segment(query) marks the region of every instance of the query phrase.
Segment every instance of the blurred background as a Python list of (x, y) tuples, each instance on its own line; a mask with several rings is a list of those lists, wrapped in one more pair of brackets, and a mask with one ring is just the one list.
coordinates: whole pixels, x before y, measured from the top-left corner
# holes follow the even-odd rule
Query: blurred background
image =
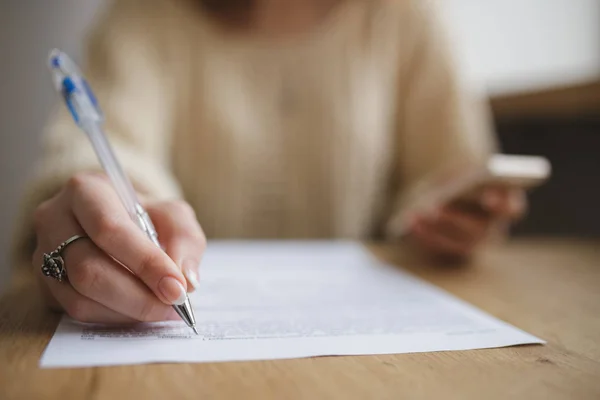
[[(490, 97), (499, 136), (504, 151), (509, 153), (546, 155), (553, 163), (554, 173), (551, 182), (531, 195), (531, 214), (514, 231), (514, 235), (600, 236), (600, 79), (600, 0), (442, 0), (466, 76), (474, 83), (484, 88)], [(0, 292), (6, 284), (9, 274), (8, 251), (18, 203), (23, 187), (38, 153), (38, 138), (51, 108), (57, 104), (45, 65), (48, 50), (58, 46), (79, 61), (85, 31), (108, 0), (0, 0), (0, 6), (0, 144), (0, 181), (2, 193), (0, 197)]]

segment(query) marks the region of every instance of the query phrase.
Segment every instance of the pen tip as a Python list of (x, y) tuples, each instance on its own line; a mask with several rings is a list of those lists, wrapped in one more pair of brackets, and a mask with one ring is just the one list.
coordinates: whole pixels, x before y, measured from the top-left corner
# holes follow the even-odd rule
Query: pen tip
[(192, 328), (196, 335), (200, 335), (199, 334), (195, 326), (192, 327)]

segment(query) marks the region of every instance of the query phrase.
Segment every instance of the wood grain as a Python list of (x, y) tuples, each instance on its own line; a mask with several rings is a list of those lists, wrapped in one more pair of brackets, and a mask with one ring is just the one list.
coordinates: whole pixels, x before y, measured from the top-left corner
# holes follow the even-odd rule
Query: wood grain
[(0, 399), (7, 399), (192, 399), (427, 399), (432, 398), (455, 399), (600, 399), (600, 242), (596, 241), (518, 241), (502, 248), (492, 249), (471, 265), (460, 267), (436, 267), (398, 247), (375, 245), (371, 246), (376, 255), (388, 262), (397, 264), (494, 315), (548, 341), (546, 346), (522, 346), (501, 349), (358, 357), (325, 357), (279, 361), (191, 364), (168, 364), (56, 370), (42, 370), (37, 367), (40, 356), (58, 321), (58, 316), (44, 311), (34, 288), (26, 277), (18, 279), (0, 302)]

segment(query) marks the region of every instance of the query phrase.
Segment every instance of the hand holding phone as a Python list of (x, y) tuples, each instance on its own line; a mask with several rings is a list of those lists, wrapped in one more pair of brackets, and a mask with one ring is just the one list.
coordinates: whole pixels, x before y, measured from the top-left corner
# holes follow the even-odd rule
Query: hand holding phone
[(483, 168), (471, 169), (463, 169), (458, 172), (443, 171), (423, 181), (406, 200), (401, 212), (388, 224), (388, 232), (398, 235), (406, 233), (414, 216), (426, 216), (434, 212), (444, 205), (455, 203), (470, 204), (479, 204), (482, 190), (492, 187), (503, 188), (520, 188), (526, 190), (530, 190), (543, 184), (550, 176), (551, 170), (550, 163), (544, 157), (497, 154), (490, 158)]

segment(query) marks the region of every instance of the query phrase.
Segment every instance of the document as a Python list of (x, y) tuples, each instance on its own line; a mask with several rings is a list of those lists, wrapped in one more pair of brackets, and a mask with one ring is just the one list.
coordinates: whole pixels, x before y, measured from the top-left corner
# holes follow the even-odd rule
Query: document
[(396, 267), (381, 263), (359, 244), (351, 242), (316, 242), (209, 242), (201, 268), (201, 287), (191, 296), (197, 321), (198, 337), (182, 322), (149, 323), (117, 327), (76, 323), (67, 317), (62, 319), (41, 360), (41, 367), (77, 367), (166, 362), (207, 362), (278, 359), (334, 355), (360, 355), (478, 349), (545, 342), (489, 315)]

